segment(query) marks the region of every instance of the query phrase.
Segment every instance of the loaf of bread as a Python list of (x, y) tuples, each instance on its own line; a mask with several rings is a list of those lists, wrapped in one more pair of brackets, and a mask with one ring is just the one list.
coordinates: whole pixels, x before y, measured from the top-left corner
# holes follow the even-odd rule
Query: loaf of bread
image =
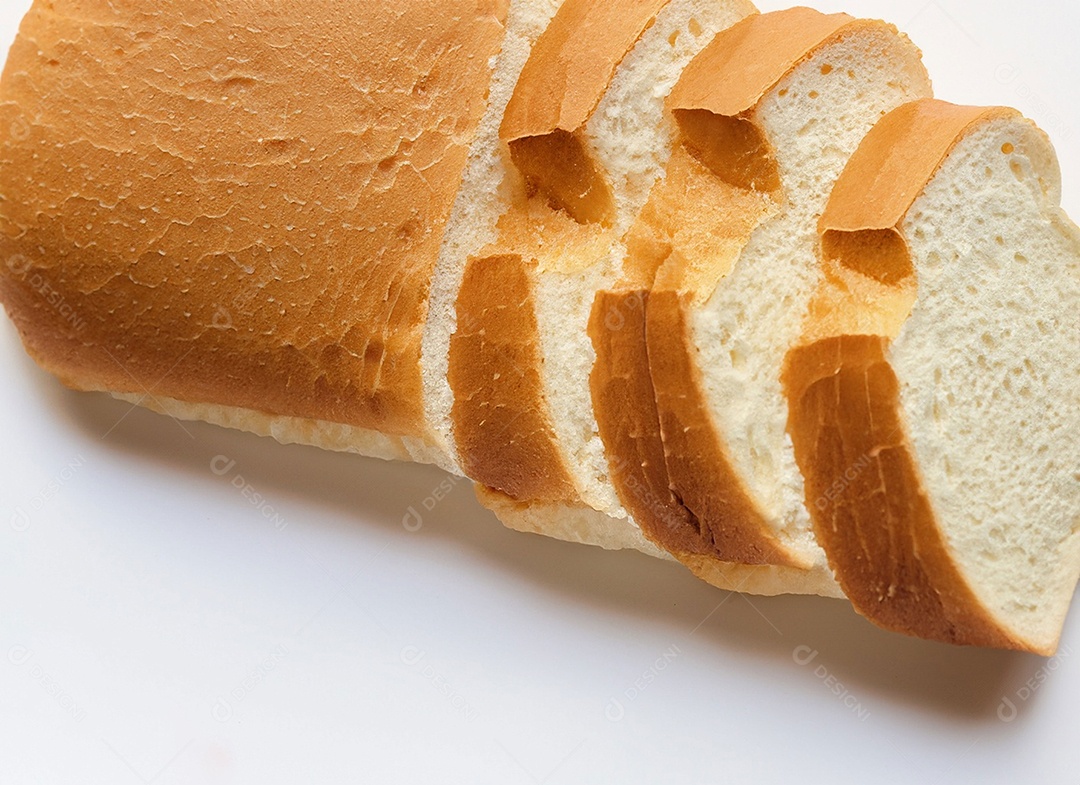
[(23, 22), (0, 84), (0, 296), (31, 357), (74, 389), (103, 392), (176, 416), (371, 457), (432, 463), (474, 480), (479, 498), (512, 529), (675, 560), (715, 586), (760, 594), (804, 593), (846, 598), (871, 621), (894, 631), (953, 643), (1053, 652), (1080, 572), (1079, 325), (1080, 233), (1059, 208), (1059, 174), (1050, 142), (1012, 110), (962, 108), (934, 100), (917, 48), (891, 25), (800, 8), (759, 16), (748, 0), (414, 0), (409, 3), (267, 0), (201, 6), (100, 0), (38, 0)]

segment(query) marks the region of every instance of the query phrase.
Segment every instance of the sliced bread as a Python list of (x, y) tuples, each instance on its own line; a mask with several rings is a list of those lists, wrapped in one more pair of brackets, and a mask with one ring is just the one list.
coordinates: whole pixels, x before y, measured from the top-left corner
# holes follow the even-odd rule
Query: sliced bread
[[(599, 370), (594, 377), (594, 399), (607, 410), (609, 450), (627, 473), (616, 480), (646, 535), (707, 579), (721, 578), (727, 563), (789, 568), (823, 593), (837, 594), (823, 553), (815, 541), (803, 500), (802, 481), (786, 431), (786, 402), (780, 382), (785, 352), (797, 338), (821, 274), (816, 263), (816, 227), (832, 186), (859, 142), (881, 116), (902, 103), (930, 94), (930, 84), (916, 47), (890, 25), (798, 8), (746, 20), (725, 33), (692, 65), (668, 101), (682, 131), (683, 153), (671, 161), (678, 173), (656, 190), (630, 245), (626, 289), (615, 298), (645, 299), (644, 315), (632, 324), (633, 335), (603, 337), (612, 325), (597, 312), (593, 327), (599, 343), (629, 342), (628, 363), (646, 355), (651, 378), (635, 378), (634, 412), (626, 414), (604, 386), (628, 375), (629, 365)], [(657, 421), (662, 443), (663, 465), (656, 433)], [(635, 494), (634, 486), (650, 489), (647, 495)], [(645, 394), (651, 382), (655, 405)]]
[(1060, 175), (1054, 151), (1044, 134), (1013, 110), (963, 107), (923, 100), (892, 112), (869, 134), (837, 185), (821, 222), (824, 280), (804, 329), (803, 344), (791, 352), (785, 377), (794, 447), (806, 481), (806, 498), (818, 539), (854, 607), (882, 627), (945, 642), (1020, 649), (1049, 655), (1054, 651), (1080, 572), (1080, 315), (1080, 231), (1060, 209)]
[(486, 246), (498, 239), (497, 222), (524, 188), (521, 178), (510, 162), (499, 132), (509, 105), (521, 81), (530, 78), (523, 72), (538, 41), (553, 21), (564, 0), (510, 0), (506, 24), (506, 32), (494, 70), (486, 110), (471, 148), (467, 167), (448, 222), (432, 277), (422, 344), (422, 363), (424, 412), (438, 450), (435, 462), (458, 475), (463, 473), (452, 432), (451, 414), (453, 395), (448, 379), (450, 339), (457, 329), (457, 300), (467, 261)]
[(457, 299), (456, 332), (450, 340), (448, 377), (453, 396), (451, 419), (463, 470), (488, 490), (482, 494), (504, 517), (531, 504), (590, 508), (624, 514), (611, 485), (585, 381), (594, 358), (586, 329), (594, 292), (610, 280), (623, 254), (620, 240), (647, 199), (670, 154), (675, 130), (664, 113), (664, 98), (692, 58), (720, 31), (754, 10), (743, 0), (674, 0), (652, 3), (567, 0), (539, 42), (522, 76), (503, 123), (503, 137), (526, 188), (500, 222), (500, 238), (469, 261)]

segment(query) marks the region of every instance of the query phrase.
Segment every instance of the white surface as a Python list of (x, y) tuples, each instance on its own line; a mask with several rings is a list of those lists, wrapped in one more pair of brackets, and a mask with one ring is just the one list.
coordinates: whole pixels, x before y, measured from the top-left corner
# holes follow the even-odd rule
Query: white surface
[[(943, 647), (878, 632), (838, 602), (807, 599), (749, 600), (710, 590), (672, 566), (630, 554), (608, 554), (506, 532), (458, 485), (416, 526), (403, 526), (403, 515), (441, 494), (444, 474), (289, 447), (204, 426), (184, 425), (98, 397), (68, 393), (26, 359), (8, 322), (0, 322), (0, 434), (0, 783), (533, 783), (674, 782), (1075, 783), (1080, 769), (1076, 698), (1080, 688), (1080, 617), (1071, 619), (1059, 660)], [(924, 47), (941, 98), (1017, 105), (1051, 132), (1062, 156), (1068, 208), (1080, 214), (1078, 7), (1038, 3), (1017, 15), (1013, 3), (952, 0), (928, 3), (854, 1), (818, 5), (894, 20)], [(9, 42), (28, 0), (5, 0), (0, 9), (0, 39)], [(260, 509), (233, 484), (238, 477), (264, 500)], [(217, 455), (236, 463), (221, 476), (211, 469)], [(1028, 680), (1040, 687), (1025, 700)]]

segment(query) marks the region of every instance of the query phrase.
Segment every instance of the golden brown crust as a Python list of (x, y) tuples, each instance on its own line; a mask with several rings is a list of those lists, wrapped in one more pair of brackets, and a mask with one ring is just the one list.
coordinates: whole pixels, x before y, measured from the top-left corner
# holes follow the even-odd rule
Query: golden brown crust
[(899, 382), (887, 359), (888, 341), (898, 333), (917, 295), (917, 271), (913, 266), (902, 229), (907, 213), (960, 140), (980, 124), (999, 118), (1017, 117), (1016, 111), (999, 108), (962, 107), (928, 99), (903, 106), (884, 117), (862, 143), (837, 184), (821, 222), (823, 264), (829, 274), (813, 305), (802, 345), (789, 354), (783, 382), (789, 403), (789, 431), (805, 482), (807, 503), (817, 536), (839, 580), (858, 611), (882, 627), (907, 634), (951, 643), (1029, 650), (1033, 647), (1004, 630), (976, 597), (954, 561), (927, 496), (901, 412)]
[(451, 419), (462, 468), (468, 477), (516, 501), (575, 501), (575, 488), (556, 444), (543, 391), (532, 278), (520, 256), (505, 255), (469, 260), (458, 296), (458, 331), (451, 339), (448, 380), (455, 396)]
[(874, 336), (839, 336), (792, 350), (783, 380), (790, 404), (790, 433), (804, 478), (817, 541), (823, 545), (842, 588), (859, 612), (886, 629), (948, 643), (1017, 649), (1030, 648), (1007, 634), (988, 615), (956, 568), (926, 496), (900, 415), (899, 383), (885, 356), (887, 339)]
[(565, 0), (549, 26), (536, 42), (504, 117), (500, 136), (506, 143), (529, 137), (544, 136), (559, 130), (574, 134), (588, 122), (605, 94), (619, 65), (669, 0)]
[[(801, 64), (825, 47), (859, 31), (895, 30), (882, 22), (855, 19), (843, 14), (827, 16), (803, 7), (749, 18), (724, 33), (692, 65), (670, 97), (667, 105), (679, 122), (683, 144), (718, 178), (733, 186), (742, 198), (732, 198), (726, 215), (732, 237), (743, 241), (734, 254), (735, 259), (758, 225), (783, 198), (762, 199), (760, 194), (780, 187), (771, 145), (756, 116), (761, 101)], [(697, 350), (687, 332), (687, 313), (711, 295), (721, 275), (702, 279), (710, 288), (698, 286), (680, 269), (687, 264), (674, 253), (659, 269), (648, 313), (649, 352), (671, 487), (697, 520), (698, 532), (710, 533), (699, 553), (719, 560), (809, 567), (804, 558), (785, 546), (748, 493), (733, 466), (725, 444), (710, 415), (708, 403), (698, 379)], [(723, 140), (727, 150), (708, 150), (705, 137)], [(716, 73), (731, 74), (717, 80)]]
[(973, 125), (992, 119), (1020, 116), (1015, 110), (1005, 108), (960, 106), (929, 98), (908, 103), (892, 111), (872, 129), (852, 157), (835, 186), (820, 221), (820, 232), (840, 231), (851, 232), (880, 230), (899, 231), (907, 212), (959, 141)]
[(668, 108), (672, 111), (703, 110), (719, 116), (737, 117), (751, 112), (769, 92), (801, 62), (839, 31), (857, 20), (846, 14), (825, 15), (813, 9), (798, 7), (778, 12), (749, 16), (716, 37), (689, 66), (668, 98)]
[(610, 224), (614, 218), (613, 194), (607, 176), (592, 155), (584, 137), (585, 127), (605, 94), (618, 67), (669, 0), (566, 0), (536, 43), (504, 115), (500, 136), (508, 145), (513, 162), (531, 188), (582, 223)]
[[(602, 261), (615, 238), (606, 229), (613, 208), (606, 180), (582, 140), (583, 129), (603, 97), (619, 65), (668, 0), (566, 0), (535, 45), (506, 112), (501, 131), (518, 169), (547, 198), (530, 198), (514, 205), (499, 223), (500, 239), (484, 253), (496, 260), (472, 260), (469, 269), (488, 263), (488, 278), (468, 274), (458, 298), (458, 320), (466, 332), (452, 339), (450, 370), (455, 397), (454, 416), (455, 438), (466, 474), (518, 502), (580, 504), (577, 492), (553, 430), (542, 375), (541, 339), (532, 299), (533, 280), (540, 262), (544, 272), (570, 272)], [(514, 364), (483, 364), (482, 341), (467, 343), (462, 339), (485, 329), (483, 320), (512, 314), (501, 339)]]
[(683, 543), (690, 540), (694, 553), (694, 537), (681, 532), (696, 532), (699, 526), (689, 511), (671, 493), (649, 364), (646, 336), (646, 312), (649, 296), (648, 289), (618, 292), (599, 292), (594, 302), (589, 331), (597, 358), (589, 380), (593, 404), (610, 469), (610, 476), (621, 502), (648, 538), (670, 552), (683, 550)]
[(686, 527), (671, 531), (655, 530), (650, 534), (662, 534), (674, 552), (710, 555), (722, 561), (753, 565), (809, 567), (792, 556), (770, 531), (770, 526), (742, 486), (713, 424), (702, 388), (699, 369), (687, 323), (687, 296), (671, 291), (654, 291), (649, 298), (646, 318), (649, 358), (668, 473), (675, 497), (690, 511), (695, 528)]
[[(776, 207), (775, 201), (768, 195), (734, 186), (716, 177), (692, 154), (680, 145), (673, 151), (663, 180), (654, 187), (645, 206), (627, 235), (627, 251), (620, 288), (661, 288), (692, 294), (696, 304), (702, 304), (723, 277), (729, 274), (752, 232)], [(686, 205), (694, 205), (694, 210), (687, 210)]]
[[(456, 301), (458, 332), (452, 337), (447, 376), (455, 399), (451, 415), (455, 441), (465, 474), (517, 501), (531, 501), (548, 505), (580, 502), (552, 425), (542, 372), (543, 361), (535, 299), (536, 276), (550, 272), (570, 274), (606, 259), (612, 240), (609, 232), (597, 226), (579, 224), (568, 216), (532, 199), (508, 212), (499, 222), (500, 240), (484, 249), (482, 257), (469, 261)], [(543, 259), (546, 266), (540, 269), (537, 259)], [(484, 344), (496, 340), (502, 347)]]
[(915, 273), (901, 228), (907, 212), (957, 143), (972, 126), (993, 118), (1019, 116), (1012, 109), (959, 106), (933, 99), (924, 99), (900, 106), (874, 127), (850, 160), (834, 189), (820, 223), (823, 258), (827, 266), (839, 265), (887, 286), (896, 286)]
[[(692, 513), (671, 492), (663, 442), (649, 368), (645, 318), (651, 293), (647, 290), (597, 293), (589, 329), (598, 358), (590, 379), (594, 405), (611, 470), (611, 479), (626, 510), (631, 514), (647, 541), (673, 556), (699, 578), (721, 589), (765, 595), (802, 594), (843, 597), (828, 569), (808, 570), (788, 567), (735, 564), (717, 561), (710, 539)], [(504, 521), (515, 517), (503, 507), (499, 512)], [(522, 527), (511, 522), (512, 529)]]
[(683, 144), (720, 178), (740, 188), (772, 193), (781, 187), (780, 177), (771, 143), (755, 118), (755, 110), (763, 98), (801, 62), (844, 31), (856, 25), (874, 24), (857, 21), (845, 14), (825, 15), (809, 8), (797, 7), (788, 10), (748, 17), (719, 35), (690, 65), (668, 98), (667, 105), (680, 128)]
[(5, 196), (0, 215), (0, 258), (21, 260), (3, 268), (0, 293), (32, 356), (74, 386), (162, 396), (374, 429), (393, 435), (425, 437), (419, 353), (429, 281), (475, 129), (485, 107), (490, 58), (500, 50), (507, 0), (416, 0), (402, 13), (383, 3), (271, 0), (216, 5), (213, 12), (187, 3), (156, 7), (91, 0), (37, 1), (12, 48), (0, 95), (0, 172)]
[[(650, 540), (657, 543), (715, 583), (728, 579), (729, 565), (718, 571), (706, 571), (697, 558), (703, 554), (714, 555), (712, 532), (672, 493), (654, 386), (654, 372), (665, 383), (664, 369), (679, 373), (671, 363), (650, 363), (646, 315), (651, 310), (649, 289), (655, 285), (658, 292), (708, 291), (730, 270), (749, 233), (772, 204), (762, 195), (740, 190), (716, 178), (696, 158), (681, 147), (674, 151), (663, 182), (656, 186), (629, 235), (621, 290), (596, 294), (589, 330), (597, 359), (590, 379), (593, 406), (614, 484), (621, 501)], [(666, 338), (654, 344), (666, 353), (670, 348)], [(671, 383), (678, 390), (686, 380), (680, 376)], [(685, 211), (686, 204), (695, 204), (695, 211)], [(662, 366), (659, 372), (649, 367), (655, 364)]]
[[(667, 102), (680, 125), (682, 147), (673, 157), (666, 182), (657, 189), (630, 236), (626, 279), (630, 284), (654, 286), (647, 310), (647, 336), (652, 388), (656, 402), (635, 400), (632, 413), (605, 408), (618, 402), (598, 400), (597, 419), (610, 421), (604, 444), (619, 465), (632, 465), (638, 445), (613, 431), (621, 419), (634, 418), (634, 426), (643, 433), (650, 415), (654, 432), (662, 434), (666, 456), (666, 478), (654, 465), (651, 486), (672, 488), (674, 503), (637, 511), (636, 518), (649, 538), (686, 557), (693, 556), (701, 573), (701, 557), (756, 565), (773, 564), (800, 568), (808, 566), (783, 547), (741, 483), (711, 419), (686, 321), (689, 308), (712, 292), (719, 280), (727, 275), (753, 230), (777, 207), (775, 201), (763, 195), (780, 187), (770, 143), (755, 121), (754, 111), (766, 94), (812, 53), (859, 22), (844, 14), (826, 16), (809, 9), (799, 8), (747, 18), (721, 34), (692, 62)], [(685, 230), (687, 203), (698, 205), (703, 199), (717, 208), (701, 211), (717, 216), (717, 225)], [(628, 375), (626, 366), (597, 369), (597, 380)], [(725, 238), (728, 248), (703, 248), (701, 239)], [(619, 360), (618, 354), (601, 356), (600, 363)]]

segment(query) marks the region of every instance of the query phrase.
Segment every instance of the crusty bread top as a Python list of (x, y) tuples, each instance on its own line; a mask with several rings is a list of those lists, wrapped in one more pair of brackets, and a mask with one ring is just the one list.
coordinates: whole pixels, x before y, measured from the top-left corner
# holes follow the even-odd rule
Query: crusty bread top
[[(222, 4), (39, 0), (25, 19), (5, 70), (0, 98), (0, 259), (23, 258), (18, 274), (3, 266), (0, 293), (32, 356), (72, 386), (154, 395), (376, 429), (388, 434), (424, 436), (419, 350), (430, 277), (490, 82), (489, 62), (501, 45), (507, 0), (413, 0), (405, 5), (327, 0), (257, 0)], [(54, 291), (79, 318), (73, 325), (40, 292)]]
[(1020, 117), (1019, 112), (1009, 108), (960, 106), (935, 99), (924, 99), (901, 106), (882, 119), (870, 132), (852, 157), (834, 188), (820, 222), (820, 231), (897, 230), (913, 203), (966, 132), (978, 123), (995, 118)]
[(507, 143), (520, 139), (547, 135), (557, 131), (576, 132), (585, 125), (602, 99), (618, 66), (669, 0), (565, 0), (558, 13), (536, 43), (505, 114), (500, 134)]
[(967, 131), (982, 122), (996, 118), (1018, 117), (1020, 113), (1008, 108), (959, 106), (938, 100), (924, 99), (903, 106), (892, 112), (876, 125), (853, 156), (833, 191), (819, 226), (825, 263), (837, 263), (886, 286), (897, 286), (915, 273), (900, 227), (911, 206)]
[(969, 130), (988, 120), (1020, 116), (1014, 109), (959, 106), (935, 99), (924, 99), (901, 106), (882, 119), (866, 137), (837, 182), (819, 224), (822, 260), (826, 277), (810, 305), (802, 342), (807, 344), (833, 335), (868, 334), (896, 337), (917, 298), (916, 273), (902, 229), (906, 214), (948, 156)]
[(861, 29), (898, 31), (891, 25), (876, 20), (856, 19), (846, 14), (826, 15), (810, 8), (800, 7), (748, 17), (721, 34), (692, 63), (667, 99), (667, 106), (679, 125), (685, 146), (720, 178), (739, 188), (762, 192), (776, 192), (782, 186), (773, 147), (755, 112), (762, 102), (796, 68), (832, 42)]
[(856, 20), (845, 13), (826, 15), (810, 8), (796, 7), (784, 11), (750, 16), (720, 34), (690, 65), (668, 99), (669, 110), (703, 110), (719, 115), (735, 117), (755, 108), (763, 97), (800, 63), (832, 38), (834, 34)]
[(600, 103), (618, 67), (669, 0), (566, 0), (536, 43), (504, 115), (500, 136), (507, 143), (513, 162), (531, 190), (539, 193), (556, 208), (564, 210), (580, 222), (610, 225), (615, 219), (614, 195), (608, 177), (585, 139), (585, 127)]

